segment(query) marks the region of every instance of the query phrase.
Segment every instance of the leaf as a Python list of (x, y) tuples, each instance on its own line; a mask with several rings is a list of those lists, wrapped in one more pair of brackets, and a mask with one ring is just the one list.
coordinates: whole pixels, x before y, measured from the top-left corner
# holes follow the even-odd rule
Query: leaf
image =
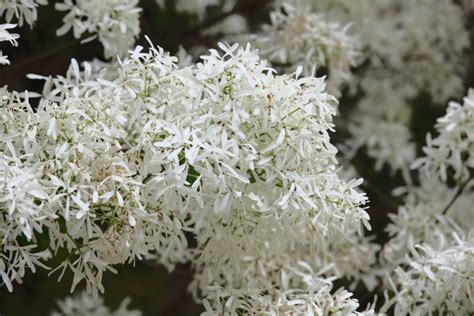
[(186, 178), (186, 182), (190, 184), (185, 185), (189, 187), (193, 185), (195, 181), (199, 178), (200, 174), (192, 165), (189, 165), (188, 169), (188, 173)]
[(57, 223), (59, 227), (60, 233), (65, 234), (68, 232), (65, 218), (63, 216), (59, 215), (59, 216), (56, 220)]

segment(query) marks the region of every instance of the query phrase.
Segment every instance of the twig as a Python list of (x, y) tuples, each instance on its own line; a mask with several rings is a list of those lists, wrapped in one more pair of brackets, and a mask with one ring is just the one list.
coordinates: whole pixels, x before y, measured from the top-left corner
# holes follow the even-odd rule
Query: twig
[(450, 208), (455, 202), (462, 194), (464, 190), (473, 178), (472, 174), (458, 189), (456, 193), (448, 204), (444, 209), (442, 212), (443, 215), (445, 215)]
[(48, 57), (55, 54), (56, 53), (68, 48), (72, 47), (80, 43), (81, 39), (74, 39), (74, 40), (67, 42), (63, 45), (56, 47), (52, 48), (52, 49), (41, 54), (37, 55), (32, 58), (29, 58), (18, 63), (13, 63), (12, 66), (8, 67), (7, 69), (8, 71), (12, 71), (16, 69), (16, 68), (20, 68), (26, 65), (28, 65), (37, 61)]

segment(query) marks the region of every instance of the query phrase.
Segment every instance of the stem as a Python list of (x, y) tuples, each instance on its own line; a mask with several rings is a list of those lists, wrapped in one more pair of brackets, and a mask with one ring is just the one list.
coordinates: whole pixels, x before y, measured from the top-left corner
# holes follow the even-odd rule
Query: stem
[(465, 182), (460, 185), (456, 193), (448, 204), (444, 209), (442, 212), (443, 215), (445, 215), (450, 208), (455, 202), (462, 194), (464, 190), (472, 179), (473, 179), (473, 175), (471, 175)]
[(60, 46), (55, 47), (50, 50), (43, 53), (35, 56), (32, 58), (30, 58), (14, 64), (8, 68), (9, 71), (14, 70), (30, 64), (37, 61), (41, 60), (55, 54), (56, 53), (68, 48), (72, 47), (80, 43), (81, 39), (75, 39), (73, 40), (68, 42)]

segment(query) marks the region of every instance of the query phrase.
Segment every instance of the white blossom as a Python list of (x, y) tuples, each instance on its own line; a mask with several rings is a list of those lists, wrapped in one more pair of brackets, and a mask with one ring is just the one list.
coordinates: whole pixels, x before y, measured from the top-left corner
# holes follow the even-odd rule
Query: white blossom
[(389, 215), (392, 221), (386, 228), (391, 238), (385, 245), (382, 252), (383, 258), (388, 263), (398, 265), (404, 263), (407, 256), (416, 244), (426, 243), (435, 247), (440, 244), (446, 239), (450, 239), (451, 233), (454, 232), (462, 236), (467, 232), (474, 223), (474, 216), (470, 210), (470, 205), (474, 197), (473, 193), (468, 190), (462, 195), (450, 206), (450, 202), (456, 195), (457, 188), (450, 188), (445, 184), (436, 179), (423, 179), (423, 183), (418, 187), (408, 187), (408, 193), (405, 199), (405, 204), (399, 208), (398, 213)]
[(360, 69), (357, 78), (350, 83), (351, 92), (355, 94), (360, 91), (363, 96), (354, 115), (348, 119), (349, 130), (352, 134), (348, 142), (355, 151), (363, 146), (367, 146), (367, 154), (376, 160), (376, 169), (388, 164), (393, 171), (401, 170), (407, 179), (408, 167), (414, 159), (415, 147), (412, 141), (409, 126), (411, 119), (410, 102), (421, 93), (429, 93), (436, 104), (444, 104), (448, 98), (459, 95), (462, 90), (462, 77), (465, 73), (462, 60), (469, 43), (467, 30), (464, 25), (464, 16), (462, 11), (453, 1), (444, 1), (438, 7), (431, 0), (417, 1), (340, 1), (336, 0), (318, 1), (299, 1), (299, 3), (311, 3), (314, 9), (340, 23), (351, 23), (349, 34), (357, 34), (361, 51)]
[[(391, 80), (397, 84), (410, 82), (419, 91), (424, 91), (430, 93), (434, 100), (442, 104), (450, 97), (456, 96), (461, 92), (462, 84), (460, 76), (464, 69), (461, 58), (469, 43), (468, 33), (464, 26), (464, 15), (460, 7), (452, 1), (445, 1), (438, 3), (432, 0), (412, 1), (408, 0), (392, 1), (369, 1), (365, 0), (355, 1), (327, 0), (323, 1), (303, 0), (294, 0), (295, 3), (311, 4), (316, 11), (321, 11), (330, 18), (343, 23), (351, 23), (350, 34), (357, 34), (362, 50), (362, 55), (372, 67), (385, 69), (387, 76), (387, 80)], [(390, 72), (386, 71), (389, 67)]]
[[(246, 20), (242, 15), (236, 14), (232, 14), (213, 26), (208, 28), (203, 31), (203, 35), (228, 35), (226, 36), (245, 33), (249, 32), (248, 31), (249, 27)], [(230, 36), (229, 39), (233, 39)]]
[(423, 150), (426, 156), (419, 159), (413, 164), (413, 168), (420, 168), (425, 172), (429, 174), (436, 173), (445, 182), (450, 174), (455, 181), (462, 182), (469, 178), (471, 170), (474, 168), (474, 136), (474, 89), (470, 89), (462, 104), (453, 101), (449, 103), (446, 115), (438, 119), (438, 123), (435, 128), (439, 134), (435, 139), (431, 135), (427, 135), (427, 143)]
[[(407, 254), (417, 245), (423, 243), (440, 250), (437, 245), (444, 244), (445, 239), (450, 240), (452, 231), (463, 237), (474, 224), (474, 217), (470, 210), (473, 197), (470, 165), (456, 164), (458, 160), (452, 156), (463, 156), (464, 161), (472, 161), (472, 151), (468, 147), (473, 145), (465, 135), (470, 135), (469, 130), (474, 121), (472, 113), (472, 89), (462, 105), (455, 102), (450, 102), (446, 115), (438, 119), (437, 129), (440, 135), (432, 141), (428, 136), (428, 147), (424, 149), (426, 156), (419, 158), (413, 167), (419, 167), (419, 185), (410, 185), (397, 191), (406, 193), (404, 206), (400, 207), (398, 213), (390, 215), (392, 222), (386, 227), (392, 239), (384, 246), (383, 259), (390, 263), (398, 265), (403, 263)], [(447, 170), (454, 171), (451, 178), (447, 179)], [(453, 179), (456, 185), (452, 187), (446, 182)]]
[(251, 315), (347, 315), (369, 316), (376, 315), (372, 307), (368, 307), (366, 311), (360, 312), (356, 311), (360, 304), (353, 298), (351, 293), (341, 288), (334, 293), (330, 292), (332, 288), (330, 284), (330, 280), (321, 280), (317, 286), (310, 291), (294, 290), (283, 291), (273, 295), (257, 292), (245, 292), (237, 290), (228, 290), (213, 286), (210, 297), (214, 305), (205, 299), (204, 306), (207, 310), (201, 315), (205, 316), (222, 315), (240, 315), (243, 313)]
[(298, 66), (303, 66), (305, 71), (309, 74), (315, 69), (326, 68), (329, 74), (329, 83), (332, 93), (338, 93), (341, 84), (351, 79), (350, 68), (356, 65), (359, 52), (358, 39), (348, 34), (349, 23), (342, 24), (329, 19), (319, 12), (315, 12), (306, 6), (293, 6), (286, 2), (273, 10), (270, 14), (270, 23), (263, 26), (261, 31), (250, 36), (244, 36), (240, 41), (250, 41), (260, 50), (260, 54), (269, 60), (279, 68), (295, 70)]
[[(296, 254), (286, 264), (292, 270), (303, 250), (310, 249), (313, 256), (301, 255), (300, 260), (314, 260), (314, 255), (327, 252), (331, 240), (341, 244), (341, 254), (358, 240), (362, 223), (368, 228), (368, 216), (364, 209), (365, 195), (357, 191), (360, 180), (343, 181), (336, 172), (336, 149), (330, 142), (329, 133), (336, 110), (334, 98), (326, 93), (323, 79), (291, 75), (275, 75), (250, 47), (242, 48), (220, 44), (221, 54), (212, 49), (198, 64), (180, 69), (176, 65), (177, 59), (152, 46), (147, 52), (138, 46), (125, 60), (106, 65), (85, 63), (82, 70), (74, 59), (65, 77), (47, 78), (39, 108), (34, 112), (25, 100), (6, 95), (7, 106), (1, 108), (7, 129), (1, 145), (6, 161), (14, 161), (21, 174), (32, 173), (19, 188), (29, 188), (24, 196), (14, 191), (14, 181), (4, 180), (9, 187), (5, 202), (13, 217), (5, 221), (6, 228), (15, 223), (16, 234), (9, 234), (9, 242), (14, 245), (18, 237), (25, 236), (34, 246), (37, 236), (47, 227), (49, 242), (46, 249), (53, 253), (65, 247), (71, 255), (50, 273), (73, 271), (72, 289), (83, 280), (89, 292), (104, 291), (101, 281), (105, 271), (115, 271), (114, 265), (145, 259), (155, 259), (169, 268), (209, 251), (208, 261), (197, 260), (196, 267), (213, 267), (213, 253), (209, 245), (218, 245), (221, 239), (239, 239), (240, 233), (261, 241), (243, 248), (235, 265), (251, 254), (268, 252), (268, 259), (279, 263), (277, 250)], [(373, 261), (375, 248), (363, 241), (364, 246), (353, 248), (357, 261), (341, 255), (334, 273), (360, 280), (359, 271), (365, 271)], [(285, 228), (288, 240), (269, 249), (261, 246), (272, 241), (274, 232)], [(188, 249), (185, 231), (193, 233), (198, 241), (197, 250)], [(318, 269), (332, 260), (331, 253), (314, 264)], [(34, 213), (24, 213), (21, 203), (34, 204)], [(314, 248), (319, 241), (322, 248)]]
[(348, 128), (352, 135), (347, 142), (352, 152), (349, 156), (353, 156), (359, 148), (366, 146), (366, 151), (368, 155), (376, 160), (375, 169), (380, 170), (384, 164), (388, 164), (392, 171), (400, 170), (406, 175), (409, 171), (410, 164), (415, 158), (415, 144), (411, 141), (412, 136), (409, 127), (411, 116), (411, 109), (406, 100), (406, 96), (412, 94), (412, 89), (408, 86), (393, 86), (392, 82), (377, 78), (375, 73), (370, 75), (373, 75), (363, 79), (361, 85), (365, 93), (359, 102), (357, 110), (352, 113)]
[(0, 16), (5, 16), (5, 21), (10, 22), (14, 20), (14, 19), (18, 21), (18, 25), (22, 26), (25, 21), (31, 28), (32, 28), (37, 19), (37, 7), (41, 5), (47, 5), (49, 0), (2, 0), (0, 4)]
[[(207, 13), (208, 8), (213, 7), (217, 7), (224, 12), (229, 12), (234, 7), (237, 2), (236, 0), (195, 0), (191, 1), (185, 0), (178, 0), (174, 2), (174, 7), (177, 12), (181, 12), (189, 14), (195, 16), (198, 20), (203, 20)], [(165, 7), (165, 0), (156, 0), (157, 4), (161, 7)]]
[[(12, 29), (16, 27), (16, 25), (14, 24), (0, 24), (0, 42), (5, 41), (9, 41), (13, 46), (17, 46), (18, 44), (16, 40), (17, 39), (19, 38), (19, 35), (14, 33), (9, 33), (8, 29)], [(3, 55), (2, 51), (0, 49), (0, 65), (9, 64), (11, 64), (10, 63), (7, 56)]]
[(428, 245), (416, 246), (406, 268), (398, 268), (396, 272), (396, 281), (399, 286), (396, 290), (395, 303), (395, 314), (400, 315), (427, 314), (468, 314), (474, 310), (474, 302), (472, 298), (474, 293), (474, 282), (473, 278), (474, 268), (473, 260), (474, 250), (473, 234), (465, 241), (454, 235), (455, 243), (444, 245), (441, 250), (434, 249)]
[(63, 300), (58, 302), (59, 309), (51, 314), (51, 316), (142, 316), (141, 312), (137, 310), (129, 310), (128, 306), (130, 302), (128, 298), (122, 301), (118, 308), (116, 310), (112, 310), (104, 304), (103, 298), (98, 297), (96, 298), (84, 292), (82, 292), (72, 297), (68, 297)]
[(470, 112), (472, 90), (463, 105), (454, 102), (450, 103), (447, 114), (439, 119), (437, 127), (439, 136), (433, 140), (428, 137), (429, 148), (425, 148), (426, 157), (419, 158), (414, 166), (419, 168), (418, 185), (410, 185), (405, 188), (399, 189), (397, 193), (407, 192), (404, 206), (400, 207), (397, 214), (391, 214), (392, 223), (386, 228), (391, 237), (381, 252), (381, 262), (391, 284), (392, 298), (386, 301), (382, 312), (395, 303), (395, 313), (403, 315), (412, 314), (440, 314), (459, 313), (464, 314), (472, 310), (472, 291), (474, 284), (472, 278), (472, 234), (472, 228), (474, 224), (474, 215), (471, 211), (473, 198), (473, 185), (470, 165), (465, 167), (452, 158), (451, 152), (462, 157), (461, 162), (472, 160), (472, 150), (468, 149), (470, 145), (469, 140), (465, 133), (474, 120)]
[[(413, 101), (425, 93), (439, 106), (460, 93), (466, 69), (464, 58), (470, 41), (464, 18), (470, 14), (469, 1), (399, 0), (395, 1), (277, 0), (271, 3), (268, 23), (258, 27), (237, 13), (241, 8), (235, 0), (174, 1), (174, 9), (196, 24), (201, 35), (249, 44), (219, 44), (195, 60), (202, 47), (180, 47), (176, 57), (149, 42), (150, 47), (133, 46), (140, 32), (139, 0), (63, 0), (54, 6), (65, 14), (58, 36), (70, 31), (84, 42), (98, 37), (109, 60), (79, 63), (73, 58), (65, 75), (28, 77), (45, 81), (41, 95), (0, 88), (0, 285), (12, 292), (28, 273), (44, 269), (59, 280), (72, 273), (71, 290), (85, 286), (85, 292), (61, 301), (55, 315), (142, 315), (139, 311), (129, 310), (127, 299), (114, 311), (97, 294), (105, 291), (102, 279), (107, 272), (117, 273), (117, 266), (144, 260), (163, 265), (170, 271), (179, 263), (188, 263), (194, 275), (189, 288), (196, 301), (204, 304), (204, 315), (375, 315), (375, 302), (361, 307), (373, 298), (357, 298), (345, 288), (335, 289), (339, 281), (351, 291), (360, 286), (371, 292), (385, 291), (382, 314), (393, 308), (396, 315), (468, 314), (473, 311), (474, 213), (474, 90), (470, 90), (463, 103), (449, 102), (446, 115), (438, 119), (435, 136), (428, 134), (423, 157), (417, 158), (411, 129)], [(353, 168), (340, 167), (341, 160), (331, 138), (339, 108), (336, 96), (348, 96), (347, 108), (341, 107), (343, 133), (351, 135), (341, 146), (346, 163), (363, 147), (374, 161), (376, 172), (386, 165), (402, 174), (407, 184), (392, 192), (400, 206), (385, 229), (390, 239), (383, 245), (374, 244), (367, 211), (367, 196), (359, 189), (363, 181)], [(0, 25), (0, 40), (16, 46), (19, 35), (9, 31), (25, 23), (34, 26), (38, 6), (47, 4), (47, 0), (5, 0), (0, 3), (0, 14), (9, 23)], [(218, 23), (208, 25), (206, 14), (219, 11)], [(10, 63), (0, 50), (0, 65)], [(32, 96), (40, 96), (39, 104), (32, 107)], [(165, 0), (155, 1), (164, 8)]]
[(63, 19), (64, 25), (56, 31), (58, 36), (64, 35), (72, 29), (75, 38), (81, 38), (83, 33), (88, 33), (93, 35), (84, 41), (93, 40), (96, 36), (104, 47), (104, 53), (107, 58), (119, 55), (123, 56), (134, 46), (135, 40), (138, 36), (140, 32), (140, 28), (139, 21), (141, 10), (138, 6), (138, 0), (107, 0), (103, 1), (83, 0), (67, 0), (54, 4), (57, 11), (67, 11), (66, 15)]
[[(2, 215), (0, 219), (0, 247), (1, 251), (0, 258), (0, 273), (2, 277), (3, 284), (7, 286), (9, 291), (13, 291), (12, 280), (20, 282), (27, 269), (36, 272), (36, 266), (45, 267), (44, 260), (50, 257), (50, 251), (41, 246), (38, 240), (45, 231), (49, 221), (54, 220), (55, 216), (48, 205), (49, 199), (48, 191), (39, 178), (42, 171), (42, 166), (38, 164), (28, 164), (23, 163), (31, 159), (28, 149), (32, 146), (29, 128), (33, 127), (31, 123), (33, 110), (29, 107), (27, 99), (23, 101), (18, 93), (9, 93), (5, 87), (0, 89), (0, 121), (3, 127), (0, 133), (0, 211)], [(19, 237), (23, 237), (27, 241), (21, 241)]]

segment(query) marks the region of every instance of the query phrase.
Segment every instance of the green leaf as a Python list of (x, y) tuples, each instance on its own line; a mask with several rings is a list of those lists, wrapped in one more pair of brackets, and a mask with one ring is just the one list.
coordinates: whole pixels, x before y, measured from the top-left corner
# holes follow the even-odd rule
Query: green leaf
[(61, 233), (65, 234), (69, 231), (67, 231), (66, 221), (63, 216), (59, 215), (59, 216), (56, 220), (57, 224), (58, 222), (59, 228)]
[(189, 186), (192, 186), (197, 179), (200, 175), (200, 173), (191, 165), (189, 165), (188, 172), (186, 180), (189, 184)]
[(256, 181), (255, 175), (254, 174), (252, 170), (248, 169), (247, 171), (247, 175), (248, 173), (250, 183), (255, 183)]

